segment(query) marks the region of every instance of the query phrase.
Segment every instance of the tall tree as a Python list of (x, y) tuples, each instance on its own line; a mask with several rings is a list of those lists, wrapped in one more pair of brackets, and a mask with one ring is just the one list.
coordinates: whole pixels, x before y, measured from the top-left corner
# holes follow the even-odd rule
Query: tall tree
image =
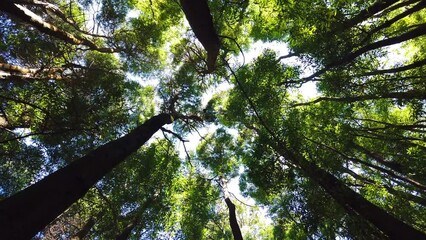
[[(89, 153), (85, 156), (75, 161), (26, 189), (4, 200), (0, 203), (1, 217), (3, 223), (2, 228), (3, 235), (9, 238), (20, 239), (27, 239), (32, 237), (45, 226), (77, 200), (84, 196), (87, 191), (108, 172), (134, 152), (142, 145), (157, 131), (165, 124), (169, 124), (173, 122), (173, 117), (168, 114), (161, 114), (153, 117), (131, 132), (123, 137), (104, 145)], [(29, 205), (27, 199), (33, 199)]]
[[(48, 239), (82, 237), (101, 239), (134, 238), (231, 239), (233, 235), (251, 239), (344, 239), (424, 238), (426, 209), (425, 114), (425, 1), (417, 0), (340, 1), (216, 0), (203, 1), (133, 0), (72, 0), (68, 1), (8, 0), (0, 6), (0, 203), (1, 210), (17, 212), (0, 212), (4, 228), (31, 236), (40, 230), (36, 237)], [(248, 206), (235, 189), (225, 189), (221, 178), (233, 183), (239, 179), (243, 194), (256, 200), (256, 206)], [(199, 146), (192, 152), (194, 138), (200, 140)], [(315, 97), (305, 96), (316, 87)], [(149, 137), (159, 128), (162, 132), (153, 138)], [(26, 194), (39, 196), (29, 202)], [(260, 52), (267, 45), (280, 53), (270, 50)], [(261, 218), (266, 209), (270, 219)], [(174, 121), (173, 127), (162, 125)], [(166, 113), (153, 117), (155, 112)], [(145, 147), (139, 146), (149, 139)]]

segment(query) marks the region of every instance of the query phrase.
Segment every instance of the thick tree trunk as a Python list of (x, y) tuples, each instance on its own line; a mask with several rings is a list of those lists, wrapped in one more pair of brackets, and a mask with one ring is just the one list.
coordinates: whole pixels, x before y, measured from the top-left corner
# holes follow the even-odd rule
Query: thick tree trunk
[(426, 234), (417, 230), (393, 216), (384, 210), (371, 203), (362, 196), (354, 191), (333, 175), (322, 169), (315, 164), (307, 160), (302, 155), (290, 151), (284, 147), (273, 146), (275, 150), (295, 165), (299, 167), (304, 174), (312, 180), (319, 184), (332, 198), (348, 212), (355, 212), (375, 226), (391, 239), (426, 239)]
[(229, 216), (230, 226), (233, 234), (234, 240), (243, 240), (242, 234), (236, 217), (236, 208), (235, 206), (229, 198), (225, 198), (225, 201), (229, 211)]
[(213, 20), (208, 6), (207, 0), (180, 0), (181, 5), (184, 13), (194, 33), (205, 49), (208, 53), (207, 66), (208, 68), (207, 73), (213, 72), (215, 68), (215, 64), (217, 57), (219, 53), (220, 45), (220, 41), (217, 34), (213, 24)]
[(115, 166), (122, 162), (132, 153), (136, 151), (158, 130), (164, 125), (172, 122), (172, 117), (168, 114), (160, 114), (153, 117), (140, 126), (128, 134), (116, 140), (110, 142), (90, 152), (85, 156), (76, 160), (67, 166), (46, 177), (35, 184), (0, 202), (0, 229), (1, 237), (5, 239), (29, 239), (42, 229), (64, 211), (73, 203), (85, 195), (88, 190), (107, 173), (111, 171)]

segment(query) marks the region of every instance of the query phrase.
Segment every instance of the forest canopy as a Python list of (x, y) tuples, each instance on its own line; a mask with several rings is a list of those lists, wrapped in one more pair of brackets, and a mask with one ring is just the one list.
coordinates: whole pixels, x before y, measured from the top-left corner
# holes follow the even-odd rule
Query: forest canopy
[(0, 238), (13, 239), (349, 239), (426, 239), (426, 1), (422, 0), (299, 0), (220, 0), (5, 0), (0, 7)]

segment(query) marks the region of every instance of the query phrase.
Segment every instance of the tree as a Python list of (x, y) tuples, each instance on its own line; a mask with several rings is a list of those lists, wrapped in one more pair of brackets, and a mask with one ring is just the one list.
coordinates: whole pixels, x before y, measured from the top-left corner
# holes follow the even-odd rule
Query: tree
[[(285, 92), (281, 92), (277, 89), (271, 98), (271, 89), (268, 93), (262, 89), (270, 86), (274, 84), (273, 77), (279, 75), (274, 72), (268, 75), (268, 70), (275, 71), (280, 71), (272, 66), (275, 56), (267, 52), (250, 68), (242, 69), (239, 74), (234, 75), (241, 93), (232, 92), (230, 103), (228, 108), (230, 109), (229, 116), (232, 119), (238, 119), (237, 124), (243, 119), (245, 119), (242, 124), (247, 128), (252, 129), (257, 134), (266, 136), (260, 137), (265, 144), (270, 146), (273, 150), (292, 166), (297, 168), (306, 176), (324, 188), (325, 191), (329, 194), (350, 214), (354, 211), (358, 215), (369, 221), (387, 235), (392, 238), (400, 238), (397, 235), (406, 230), (401, 230), (394, 232), (397, 226), (407, 226), (407, 231), (404, 235), (408, 235), (413, 234), (413, 238), (421, 238), (424, 234), (401, 222), (383, 210), (372, 204), (348, 187), (340, 180), (331, 174), (317, 166), (315, 162), (319, 161), (314, 158), (310, 161), (301, 153), (305, 153), (312, 159), (312, 152), (309, 151), (309, 147), (304, 144), (308, 135), (303, 133), (305, 129), (309, 129), (303, 124), (308, 124), (310, 120), (306, 119), (302, 122), (302, 116), (307, 117), (304, 114), (298, 115), (298, 111), (290, 110), (291, 112), (286, 114), (286, 119), (282, 121), (279, 115), (273, 119), (269, 118), (274, 115), (273, 106), (281, 106), (279, 102), (283, 100)], [(374, 216), (367, 216), (371, 213), (377, 211), (376, 216), (384, 214), (382, 217), (374, 220)], [(333, 170), (342, 171), (340, 166), (335, 166)], [(326, 154), (321, 154), (318, 157), (327, 159)], [(261, 84), (264, 81), (268, 81), (268, 85)], [(296, 114), (299, 116), (298, 119), (292, 117)], [(288, 142), (281, 140), (281, 138), (286, 138)], [(249, 82), (254, 78), (257, 82)], [(262, 117), (268, 115), (268, 120)], [(244, 89), (251, 89), (249, 93)], [(338, 114), (345, 113), (340, 110)], [(277, 164), (282, 164), (279, 159)], [(246, 98), (243, 102), (240, 98)], [(389, 225), (385, 227), (386, 221)], [(366, 213), (361, 212), (367, 209)], [(246, 112), (240, 110), (244, 108)], [(330, 113), (326, 116), (330, 118)], [(319, 145), (316, 141), (314, 145)], [(321, 120), (322, 124), (326, 121)], [(383, 219), (389, 219), (384, 222)], [(285, 126), (283, 130), (281, 126)], [(261, 88), (257, 90), (253, 89)]]
[[(402, 238), (423, 239), (426, 230), (425, 129), (425, 1), (416, 0), (344, 1), (245, 1), (223, 1), (75, 0), (69, 1), (7, 0), (0, 8), (0, 203), (3, 228), (38, 239), (79, 238), (109, 239), (170, 238), (195, 239), (336, 239), (398, 239)], [(306, 97), (305, 90), (316, 85), (315, 97)], [(232, 187), (238, 179), (244, 198)]]
[[(94, 184), (132, 153), (134, 152), (165, 124), (173, 123), (172, 116), (168, 114), (161, 114), (152, 118), (125, 136), (121, 138), (102, 146), (54, 173), (35, 184), (13, 196), (8, 198), (0, 203), (2, 221), (6, 223), (2, 226), (4, 235), (16, 239), (25, 239), (33, 236), (56, 217), (66, 209), (74, 202), (82, 197), (90, 188)], [(27, 199), (32, 199), (31, 204), (28, 204)]]

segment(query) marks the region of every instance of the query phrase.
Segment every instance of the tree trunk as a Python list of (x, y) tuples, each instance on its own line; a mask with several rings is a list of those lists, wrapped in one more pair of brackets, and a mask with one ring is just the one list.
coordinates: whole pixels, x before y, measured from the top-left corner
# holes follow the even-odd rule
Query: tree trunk
[(132, 231), (136, 226), (138, 221), (139, 221), (137, 217), (132, 221), (132, 222), (127, 225), (121, 233), (116, 236), (116, 240), (127, 240), (129, 237)]
[(89, 189), (106, 174), (112, 170), (115, 166), (122, 162), (132, 153), (136, 151), (158, 130), (164, 125), (172, 123), (173, 119), (171, 115), (167, 114), (159, 114), (146, 121), (146, 122), (128, 134), (116, 140), (110, 142), (90, 152), (85, 156), (76, 160), (67, 166), (51, 174), (35, 184), (0, 202), (0, 227), (1, 237), (5, 239), (29, 239), (58, 216), (77, 200), (84, 196)]
[(213, 20), (208, 6), (207, 0), (180, 0), (181, 5), (184, 13), (195, 35), (200, 42), (208, 53), (207, 65), (208, 69), (207, 72), (209, 73), (213, 72), (215, 68), (215, 64), (217, 57), (219, 53), (220, 45), (220, 41), (217, 34), (213, 24)]
[(41, 17), (36, 14), (28, 9), (18, 4), (15, 4), (10, 1), (6, 1), (0, 5), (0, 10), (6, 12), (25, 23), (29, 24), (37, 29), (41, 32), (62, 40), (67, 43), (75, 45), (84, 45), (88, 47), (93, 50), (101, 52), (112, 53), (117, 51), (116, 49), (99, 47), (93, 42), (83, 37), (76, 36), (72, 34), (62, 30), (55, 26), (47, 22), (43, 21)]
[(225, 198), (225, 201), (229, 211), (229, 218), (230, 224), (232, 231), (234, 239), (235, 240), (243, 240), (242, 234), (236, 217), (236, 213), (235, 211), (236, 207), (235, 206), (229, 198)]
[(64, 69), (60, 68), (42, 69), (26, 68), (18, 66), (0, 62), (0, 79), (24, 81), (25, 80), (36, 80), (40, 79), (53, 80), (51, 79), (58, 80), (63, 80), (62, 74)]
[(347, 211), (351, 212), (355, 212), (375, 226), (391, 239), (426, 239), (426, 235), (403, 222), (382, 209), (373, 204), (347, 186), (340, 180), (333, 175), (322, 169), (315, 164), (309, 161), (299, 154), (288, 150), (285, 146), (281, 144), (281, 147), (273, 146), (273, 148), (287, 160), (298, 166), (305, 175), (318, 184), (340, 205)]
[(84, 239), (95, 224), (95, 219), (92, 217), (89, 218), (89, 219), (84, 225), (72, 238), (72, 240), (80, 240)]
[(140, 221), (142, 217), (143, 212), (145, 212), (150, 205), (151, 205), (156, 201), (156, 197), (152, 196), (151, 196), (144, 202), (142, 206), (140, 206), (136, 211), (135, 209), (136, 214), (133, 218), (131, 222), (117, 235), (115, 239), (118, 240), (126, 240), (129, 238), (132, 231), (138, 224)]

